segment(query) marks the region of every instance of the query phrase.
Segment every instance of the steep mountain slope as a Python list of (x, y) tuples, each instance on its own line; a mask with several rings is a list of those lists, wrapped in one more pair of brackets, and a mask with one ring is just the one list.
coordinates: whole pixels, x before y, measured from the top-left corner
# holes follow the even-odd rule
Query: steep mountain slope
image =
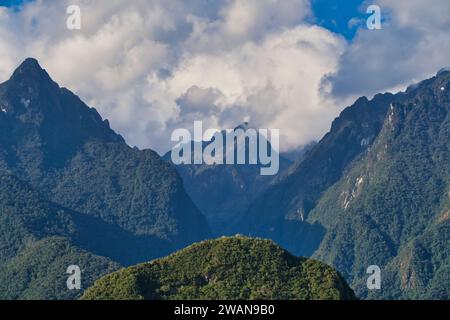
[(247, 228), (242, 231), (247, 234), (271, 238), (289, 250), (297, 254), (309, 256), (317, 249), (324, 234), (324, 229), (318, 224), (312, 224), (307, 221), (310, 211), (314, 208), (320, 197), (328, 188), (340, 179), (345, 168), (356, 158), (367, 149), (377, 136), (380, 130), (390, 103), (402, 100), (404, 95), (380, 94), (370, 101), (366, 98), (360, 98), (351, 106), (345, 109), (333, 123), (330, 132), (289, 169), (287, 173), (255, 200), (246, 214), (242, 217), (241, 224)]
[(104, 232), (105, 228), (98, 228), (99, 224), (96, 220), (89, 217), (79, 217), (74, 213), (46, 200), (26, 184), (10, 174), (2, 173), (0, 179), (0, 299), (66, 299), (75, 298), (80, 295), (79, 291), (67, 290), (66, 283), (67, 277), (66, 272), (68, 265), (78, 265), (82, 271), (83, 285), (88, 286), (100, 276), (119, 268), (118, 264), (107, 258), (102, 257), (78, 248), (74, 243), (80, 244), (87, 243), (93, 239), (94, 233), (90, 234), (90, 238), (84, 236), (88, 225), (98, 230), (98, 237), (105, 239), (114, 245), (114, 238), (112, 233), (108, 234)]
[(46, 238), (30, 244), (18, 255), (12, 259), (5, 265), (0, 267), (0, 299), (44, 299), (48, 300), (61, 299), (73, 299), (79, 297), (83, 291), (77, 290), (69, 290), (66, 285), (68, 274), (66, 274), (68, 266), (75, 265), (80, 266), (82, 287), (86, 288), (93, 284), (95, 280), (104, 275), (118, 269), (120, 266), (107, 258), (94, 255), (73, 245), (67, 240), (63, 238)]
[(121, 137), (111, 130), (107, 121), (103, 121), (96, 111), (88, 107), (77, 97), (65, 89), (60, 89), (34, 59), (27, 59), (14, 73), (10, 80), (0, 86), (0, 104), (4, 111), (0, 113), (1, 144), (0, 167), (10, 171), (21, 179), (28, 182), (50, 200), (75, 211), (102, 219), (136, 235), (154, 236), (161, 239), (170, 240), (174, 246), (182, 246), (208, 236), (208, 228), (201, 214), (192, 203), (183, 188), (181, 180), (174, 169), (159, 158), (156, 153), (150, 150), (139, 151), (127, 146)]
[(423, 82), (408, 92), (408, 100), (391, 105), (379, 136), (364, 156), (353, 164), (338, 183), (328, 190), (310, 216), (310, 221), (322, 224), (328, 230), (315, 256), (339, 269), (348, 280), (354, 282), (358, 294), (362, 296), (369, 294), (364, 286), (365, 269), (372, 264), (380, 266), (390, 280), (383, 282), (382, 291), (369, 293), (371, 297), (378, 298), (392, 297), (399, 298), (417, 297), (422, 298), (439, 298), (448, 296), (450, 285), (448, 270), (450, 263), (450, 235), (448, 231), (448, 217), (450, 189), (450, 124), (449, 120), (450, 94), (450, 72), (444, 72), (431, 79)]
[[(450, 264), (449, 253), (450, 241), (449, 237), (450, 231), (450, 220), (448, 220), (448, 209), (438, 220), (421, 235), (413, 239), (402, 248), (398, 256), (388, 263), (384, 269), (383, 276), (384, 282), (390, 285), (383, 288), (382, 297), (386, 299), (435, 299), (450, 300)], [(380, 298), (380, 293), (376, 292), (369, 292), (368, 297), (372, 299)]]
[(354, 294), (337, 272), (331, 268), (317, 261), (293, 256), (270, 241), (237, 237), (208, 241), (193, 245), (168, 257), (118, 271), (99, 280), (84, 293), (83, 299), (115, 299), (119, 300), (132, 299), (294, 299), (354, 299)]
[(51, 200), (76, 211), (98, 217), (107, 222), (116, 224), (125, 230), (140, 235), (148, 235), (169, 240), (179, 247), (208, 236), (208, 228), (203, 217), (187, 196), (182, 186), (181, 180), (174, 169), (159, 158), (157, 154), (151, 150), (139, 151), (127, 146), (121, 137), (111, 130), (107, 121), (103, 121), (96, 111), (88, 107), (77, 97), (65, 89), (60, 89), (34, 59), (28, 59), (16, 70), (10, 80), (0, 86), (0, 104), (3, 111), (0, 116), (1, 140), (0, 168), (5, 168), (38, 189)]
[[(113, 260), (125, 266), (165, 255), (189, 244), (209, 237), (209, 228), (204, 217), (186, 194), (181, 179), (174, 168), (151, 150), (139, 150), (128, 147), (122, 137), (116, 134), (94, 109), (88, 107), (77, 97), (66, 89), (60, 88), (39, 65), (35, 59), (27, 59), (14, 73), (10, 80), (0, 85), (0, 231), (0, 266), (5, 277), (8, 297), (44, 297), (68, 298), (67, 292), (48, 292), (44, 287), (33, 289), (31, 294), (25, 286), (14, 286), (13, 283), (27, 283), (34, 288), (35, 284), (53, 285), (45, 282), (53, 277), (54, 265), (78, 256), (81, 262), (92, 258), (92, 279), (119, 266)], [(58, 243), (47, 251), (36, 243)], [(22, 261), (32, 261), (37, 265), (27, 267)], [(34, 279), (21, 279), (27, 274)], [(58, 242), (61, 237), (64, 245)], [(95, 261), (100, 263), (97, 269)]]
[[(235, 234), (241, 231), (240, 217), (244, 215), (251, 202), (260, 194), (269, 187), (271, 182), (291, 165), (291, 161), (279, 155), (279, 170), (276, 176), (261, 175), (260, 169), (267, 166), (258, 161), (257, 164), (249, 164), (249, 141), (235, 139), (236, 151), (238, 146), (244, 150), (247, 159), (246, 164), (239, 165), (205, 164), (187, 164), (175, 165), (184, 182), (188, 194), (206, 217), (215, 235)], [(235, 133), (239, 136), (246, 130), (251, 129), (247, 122), (235, 128), (233, 132), (222, 131), (223, 140)], [(214, 142), (214, 137), (211, 141), (202, 141), (202, 151)], [(167, 161), (171, 162), (171, 151), (164, 156)], [(223, 159), (227, 159), (227, 153), (231, 152), (223, 149)], [(272, 150), (270, 143), (264, 140), (267, 144), (267, 149)], [(191, 147), (192, 157), (194, 157), (194, 147)], [(259, 147), (255, 148), (259, 153)]]

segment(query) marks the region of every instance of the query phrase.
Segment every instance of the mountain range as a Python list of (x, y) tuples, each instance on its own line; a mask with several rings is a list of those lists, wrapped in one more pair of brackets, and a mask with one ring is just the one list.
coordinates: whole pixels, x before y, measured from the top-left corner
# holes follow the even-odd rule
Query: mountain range
[[(236, 158), (236, 150), (243, 150), (246, 159), (245, 164), (226, 165), (218, 164), (178, 164), (176, 168), (183, 180), (188, 194), (206, 217), (214, 235), (218, 236), (225, 235), (233, 235), (241, 231), (240, 227), (240, 219), (245, 213), (246, 208), (251, 204), (255, 197), (265, 191), (275, 179), (291, 165), (292, 161), (279, 154), (279, 169), (277, 175), (261, 175), (261, 168), (265, 166), (257, 159), (256, 164), (249, 164), (250, 154), (250, 141), (235, 137), (241, 137), (247, 129), (254, 129), (247, 123), (242, 123), (229, 132), (224, 130), (220, 133), (224, 141), (229, 137), (234, 139), (234, 152), (225, 149), (216, 151), (222, 154), (223, 163), (230, 156)], [(194, 144), (201, 144), (202, 151), (209, 147), (214, 141), (214, 136), (210, 141), (192, 142), (191, 153), (191, 158), (194, 157)], [(261, 136), (257, 139), (263, 139), (262, 143), (258, 140), (258, 145), (255, 149), (259, 155), (259, 144), (267, 143), (267, 150), (272, 150), (271, 143)], [(162, 157), (171, 164), (171, 150)]]
[[(218, 222), (231, 234), (236, 232), (255, 237), (269, 238), (297, 255), (314, 257), (335, 267), (349, 281), (359, 297), (378, 299), (405, 299), (414, 298), (441, 299), (450, 297), (450, 241), (448, 229), (450, 200), (449, 109), (450, 72), (443, 69), (434, 77), (408, 87), (405, 92), (377, 94), (371, 99), (361, 97), (343, 111), (332, 123), (330, 131), (317, 143), (311, 145), (287, 168), (283, 168), (278, 175), (263, 183), (256, 171), (222, 166), (203, 166), (199, 174), (190, 166), (180, 166), (179, 170), (195, 203), (206, 212), (219, 216), (231, 206), (236, 213), (231, 220)], [(385, 279), (381, 290), (369, 291), (366, 286), (367, 268), (377, 264), (383, 271)], [(240, 192), (239, 178), (243, 176), (256, 183), (259, 188), (245, 188)], [(240, 196), (224, 198), (226, 194), (244, 194), (245, 201), (240, 201)], [(231, 177), (238, 182), (220, 185)], [(221, 206), (220, 197), (226, 201)], [(203, 195), (212, 195), (212, 199)]]
[[(169, 153), (161, 157), (154, 151), (131, 148), (94, 109), (87, 106), (73, 93), (55, 83), (35, 59), (27, 59), (15, 71), (8, 81), (0, 85), (0, 299), (71, 299), (80, 297), (83, 292), (66, 289), (66, 267), (74, 264), (81, 267), (84, 290), (100, 279), (82, 298), (148, 298), (167, 299), (190, 298), (325, 298), (350, 299), (354, 296), (346, 281), (360, 299), (450, 299), (450, 126), (448, 113), (450, 104), (450, 72), (442, 70), (434, 77), (411, 86), (405, 92), (377, 94), (371, 99), (360, 97), (334, 120), (328, 133), (319, 141), (300, 151), (280, 156), (280, 170), (277, 176), (260, 176), (260, 165), (172, 165)], [(381, 269), (381, 290), (369, 290), (366, 284), (368, 267), (374, 265)], [(251, 237), (271, 239), (275, 242), (238, 236), (192, 244), (212, 237), (238, 233)], [(202, 149), (212, 142), (203, 141)]]
[[(271, 238), (292, 252), (317, 258), (337, 268), (352, 285), (358, 297), (366, 298), (403, 299), (413, 298), (446, 299), (450, 298), (450, 239), (449, 235), (450, 179), (450, 124), (449, 120), (450, 94), (450, 72), (442, 71), (432, 78), (409, 87), (405, 92), (378, 94), (372, 100), (362, 97), (351, 106), (345, 109), (333, 123), (329, 132), (302, 158), (290, 168), (288, 174), (260, 195), (250, 206), (241, 223), (251, 235)], [(366, 285), (366, 270), (372, 264), (380, 267), (385, 278), (381, 290), (368, 291)]]

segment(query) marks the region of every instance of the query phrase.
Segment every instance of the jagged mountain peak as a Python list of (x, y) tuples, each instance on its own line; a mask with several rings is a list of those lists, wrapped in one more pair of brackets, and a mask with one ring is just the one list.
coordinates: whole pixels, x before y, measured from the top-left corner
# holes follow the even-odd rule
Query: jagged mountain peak
[[(40, 140), (47, 141), (46, 145), (55, 152), (60, 154), (60, 149), (75, 148), (90, 139), (98, 139), (106, 141), (124, 142), (123, 138), (111, 129), (108, 121), (103, 119), (95, 109), (89, 107), (76, 95), (66, 88), (60, 88), (58, 84), (52, 80), (48, 73), (42, 68), (37, 60), (33, 58), (27, 58), (14, 72), (9, 80), (0, 85), (0, 105), (2, 113), (8, 117), (7, 123), (5, 123), (4, 130), (11, 132), (20, 128), (24, 138), (32, 136)], [(22, 125), (26, 124), (26, 132)]]
[(41, 67), (37, 59), (33, 58), (28, 58), (24, 60), (14, 72), (10, 80), (15, 81), (19, 81), (23, 80), (34, 81), (49, 82), (54, 83), (49, 75), (46, 70)]
[(27, 70), (39, 72), (45, 71), (40, 65), (37, 59), (29, 57), (24, 60), (17, 69), (18, 71), (23, 70), (23, 71)]

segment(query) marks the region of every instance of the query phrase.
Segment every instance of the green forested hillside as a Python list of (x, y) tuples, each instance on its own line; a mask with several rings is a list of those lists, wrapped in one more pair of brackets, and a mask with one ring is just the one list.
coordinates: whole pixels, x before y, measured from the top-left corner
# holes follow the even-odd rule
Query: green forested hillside
[[(393, 283), (382, 290), (382, 297), (388, 299), (441, 299), (446, 300), (450, 299), (450, 241), (449, 237), (450, 231), (450, 220), (448, 220), (448, 210), (442, 216), (438, 218), (428, 230), (422, 235), (413, 239), (400, 251), (399, 255), (387, 264), (384, 273), (385, 283)], [(379, 294), (369, 293), (368, 298), (379, 298)]]
[[(72, 299), (80, 295), (81, 291), (72, 291), (67, 289), (66, 284), (67, 277), (66, 272), (68, 265), (78, 265), (82, 271), (83, 285), (88, 286), (100, 276), (117, 269), (121, 266), (107, 258), (99, 256), (81, 249), (73, 244), (81, 240), (81, 230), (84, 226), (74, 213), (46, 200), (26, 184), (8, 173), (2, 172), (0, 178), (0, 299)], [(86, 223), (96, 225), (95, 220), (91, 220)]]
[(67, 240), (63, 238), (57, 238), (51, 237), (38, 241), (29, 243), (29, 245), (15, 257), (0, 267), (0, 299), (48, 299), (52, 300), (57, 299), (73, 299), (79, 297), (83, 291), (79, 290), (69, 290), (66, 283), (69, 275), (66, 273), (68, 266), (75, 265), (80, 266), (82, 289), (90, 286), (98, 278), (117, 269), (121, 266), (107, 258), (98, 256), (74, 246)]
[(0, 266), (5, 264), (22, 250), (35, 241), (39, 240), (51, 235), (58, 236), (65, 236), (69, 238), (74, 238), (77, 228), (69, 211), (47, 201), (35, 191), (31, 189), (29, 185), (10, 174), (0, 171)]
[[(450, 123), (449, 119), (450, 97), (450, 72), (445, 72), (423, 83), (408, 93), (408, 99), (401, 103), (393, 103), (389, 109), (381, 132), (369, 150), (348, 169), (341, 180), (327, 191), (311, 214), (310, 221), (322, 224), (327, 232), (315, 257), (336, 267), (353, 284), (358, 295), (362, 297), (369, 296), (373, 298), (437, 298), (448, 297), (450, 286), (446, 272), (450, 265), (450, 235), (448, 231), (450, 178)], [(365, 288), (366, 268), (374, 264), (380, 266), (385, 277), (380, 291), (370, 292)]]
[(238, 236), (207, 241), (193, 245), (167, 257), (121, 270), (104, 277), (87, 290), (82, 299), (194, 299), (354, 299), (353, 292), (337, 272), (323, 263), (309, 259), (295, 257), (269, 240), (253, 239)]

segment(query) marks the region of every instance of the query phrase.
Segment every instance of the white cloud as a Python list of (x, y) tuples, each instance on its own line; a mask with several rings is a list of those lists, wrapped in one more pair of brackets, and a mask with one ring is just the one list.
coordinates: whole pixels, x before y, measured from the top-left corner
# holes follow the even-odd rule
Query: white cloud
[[(169, 92), (175, 97), (190, 91), (193, 87), (215, 90), (220, 93), (215, 101), (218, 127), (229, 127), (248, 119), (253, 126), (260, 128), (280, 128), (284, 148), (294, 147), (308, 142), (320, 136), (328, 127), (333, 118), (339, 110), (321, 97), (320, 84), (321, 78), (336, 68), (339, 55), (344, 49), (344, 42), (322, 28), (303, 25), (281, 32), (268, 35), (261, 43), (250, 42), (225, 52), (197, 54), (183, 60), (179, 67), (174, 69), (172, 77), (167, 80)], [(180, 125), (186, 122), (182, 103), (181, 108), (182, 116), (179, 120)], [(198, 103), (206, 109), (206, 105)]]
[(382, 30), (368, 30), (362, 27), (340, 61), (340, 70), (331, 79), (334, 94), (338, 96), (372, 95), (377, 92), (403, 88), (412, 83), (432, 76), (441, 68), (450, 64), (448, 53), (450, 49), (450, 2), (446, 0), (434, 0), (430, 2), (418, 0), (379, 0), (373, 2), (379, 5), (385, 20), (382, 25)]
[[(192, 0), (132, 0), (91, 1), (87, 0), (37, 0), (27, 5), (19, 13), (0, 7), (0, 80), (6, 80), (15, 67), (27, 56), (36, 57), (56, 81), (72, 90), (111, 121), (112, 126), (130, 143), (164, 152), (169, 147), (171, 130), (180, 126), (191, 128), (193, 120), (202, 120), (210, 127), (228, 128), (248, 119), (254, 127), (281, 129), (281, 146), (283, 150), (320, 138), (328, 129), (331, 121), (345, 104), (359, 95), (371, 95), (377, 92), (401, 87), (431, 75), (444, 66), (449, 65), (448, 53), (450, 48), (450, 1), (434, 0), (432, 6), (420, 0), (378, 0), (383, 15), (388, 17), (381, 30), (359, 29), (356, 38), (350, 43), (320, 27), (307, 24), (304, 20), (312, 15), (309, 0), (236, 0), (214, 1)], [(72, 31), (65, 28), (66, 8), (70, 4), (79, 4), (82, 10), (82, 31)], [(333, 86), (333, 95), (322, 95), (329, 84)], [(321, 81), (331, 74), (328, 82)]]
[[(328, 128), (331, 120), (339, 110), (321, 97), (320, 80), (326, 74), (336, 70), (338, 58), (345, 46), (342, 39), (322, 28), (306, 25), (304, 19), (312, 14), (308, 0), (229, 0), (220, 2), (196, 0), (154, 1), (141, 0), (127, 1), (117, 0), (109, 1), (67, 0), (61, 1), (39, 0), (25, 6), (19, 14), (4, 10), (0, 11), (0, 52), (2, 56), (0, 63), (1, 78), (5, 80), (14, 67), (28, 56), (36, 57), (56, 81), (74, 91), (111, 121), (113, 127), (126, 138), (130, 144), (153, 148), (163, 153), (169, 146), (171, 130), (178, 126), (190, 127), (193, 120), (204, 120), (208, 125), (221, 128), (234, 126), (245, 120), (250, 120), (255, 127), (281, 128), (282, 148), (294, 147), (320, 137)], [(82, 11), (82, 31), (70, 31), (65, 28), (66, 8), (70, 4), (79, 4)]]
[(268, 30), (277, 30), (283, 27), (292, 27), (301, 22), (310, 12), (309, 3), (302, 0), (285, 1), (267, 0), (263, 1), (259, 0), (241, 0), (237, 1), (232, 1), (230, 5), (223, 8), (220, 13), (224, 20), (220, 24), (221, 33), (227, 38), (236, 39), (243, 41), (254, 40), (264, 36)]

